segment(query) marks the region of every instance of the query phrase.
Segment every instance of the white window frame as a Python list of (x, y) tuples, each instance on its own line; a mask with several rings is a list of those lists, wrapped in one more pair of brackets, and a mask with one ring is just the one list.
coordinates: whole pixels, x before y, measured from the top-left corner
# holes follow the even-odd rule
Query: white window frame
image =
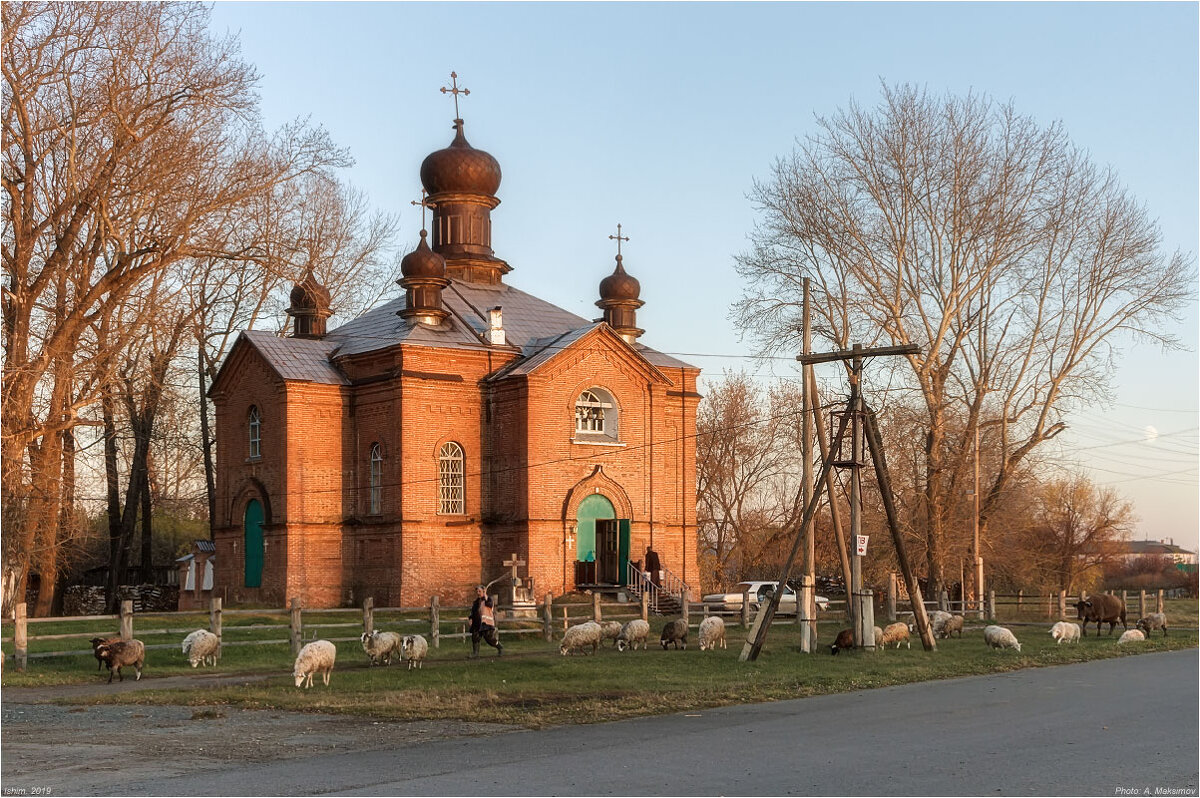
[(377, 442), (372, 444), (369, 455), (369, 515), (381, 515), (382, 507), (382, 468), (383, 458), (381, 444)]
[(252, 459), (257, 459), (261, 457), (261, 413), (256, 405), (251, 405), (248, 414), (249, 456)]
[(575, 403), (575, 436), (584, 439), (608, 438), (614, 441), (618, 440), (619, 420), (619, 410), (615, 399), (606, 391), (596, 386), (581, 392)]
[(439, 477), (439, 496), (438, 515), (465, 515), (465, 452), (462, 446), (451, 440), (440, 447), (438, 455)]

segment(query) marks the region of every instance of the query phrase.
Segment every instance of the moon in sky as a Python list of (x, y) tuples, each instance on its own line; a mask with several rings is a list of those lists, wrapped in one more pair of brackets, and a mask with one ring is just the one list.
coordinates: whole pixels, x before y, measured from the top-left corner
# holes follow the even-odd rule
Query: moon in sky
[(1153, 442), (1157, 438), (1159, 434), (1156, 428), (1151, 425), (1149, 425), (1144, 428), (1144, 440), (1147, 442)]

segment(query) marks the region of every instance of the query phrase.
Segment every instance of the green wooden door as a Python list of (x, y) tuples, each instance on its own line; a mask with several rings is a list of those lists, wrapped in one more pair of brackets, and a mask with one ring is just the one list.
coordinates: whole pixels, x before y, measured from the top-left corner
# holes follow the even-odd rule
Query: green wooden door
[(626, 586), (628, 581), (627, 577), (628, 571), (627, 562), (628, 564), (630, 549), (630, 538), (631, 524), (630, 519), (619, 519), (619, 548), (618, 571), (619, 577), (616, 583), (622, 586)]
[(576, 561), (596, 561), (601, 553), (597, 550), (596, 531), (596, 519), (615, 519), (615, 511), (611, 502), (601, 494), (590, 494), (582, 501), (577, 512), (576, 547)]
[(244, 536), (245, 552), (244, 583), (245, 587), (261, 588), (264, 560), (264, 542), (262, 524), (264, 517), (263, 507), (258, 500), (251, 500), (246, 507), (244, 519)]

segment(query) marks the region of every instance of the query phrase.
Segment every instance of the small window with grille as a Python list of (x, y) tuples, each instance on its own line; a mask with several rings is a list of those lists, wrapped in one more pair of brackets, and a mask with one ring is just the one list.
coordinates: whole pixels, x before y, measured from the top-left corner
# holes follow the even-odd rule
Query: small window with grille
[(372, 516), (381, 514), (382, 498), (382, 469), (383, 457), (380, 443), (374, 443), (370, 448), (369, 477), (370, 481), (369, 500), (369, 511)]
[(249, 447), (249, 458), (261, 458), (261, 417), (259, 409), (253, 405), (249, 408), (248, 419)]
[(439, 449), (439, 506), (438, 513), (444, 515), (465, 515), (465, 486), (464, 453), (462, 447), (454, 442), (448, 442)]
[(613, 440), (618, 440), (618, 409), (611, 395), (599, 388), (591, 388), (582, 392), (575, 403), (575, 430), (577, 438), (586, 439), (594, 439), (607, 438)]

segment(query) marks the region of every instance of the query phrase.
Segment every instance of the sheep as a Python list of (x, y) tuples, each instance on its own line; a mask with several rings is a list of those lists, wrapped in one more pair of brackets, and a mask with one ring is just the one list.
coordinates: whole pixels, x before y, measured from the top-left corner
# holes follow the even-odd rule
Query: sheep
[(685, 651), (687, 647), (688, 624), (686, 620), (681, 618), (669, 622), (665, 625), (661, 633), (660, 643), (664, 651), (667, 649), (668, 644), (672, 644), (677, 651), (681, 645)]
[(402, 641), (399, 633), (374, 631), (370, 633), (364, 632), (361, 637), (364, 652), (368, 655), (371, 665), (382, 663), (389, 666), (393, 654), (400, 658)]
[(626, 623), (623, 627), (616, 643), (618, 651), (624, 651), (627, 647), (636, 650), (639, 641), (644, 652), (647, 647), (647, 641), (650, 630), (649, 622), (639, 619), (635, 619)]
[(928, 620), (931, 632), (935, 637), (939, 637), (945, 624), (953, 617), (951, 613), (940, 610), (936, 610), (928, 613)]
[(1116, 643), (1120, 645), (1128, 643), (1144, 642), (1146, 638), (1145, 634), (1139, 629), (1134, 629), (1125, 631)]
[(114, 673), (123, 681), (122, 666), (133, 665), (137, 671), (135, 680), (140, 680), (145, 659), (145, 648), (143, 643), (137, 639), (123, 640), (119, 639), (102, 643), (98, 645), (95, 652), (96, 656), (107, 664), (110, 670), (109, 683), (111, 683)]
[(876, 646), (885, 648), (894, 642), (897, 650), (902, 642), (907, 648), (911, 649), (911, 642), (909, 638), (910, 632), (910, 625), (903, 622), (897, 622), (888, 625), (883, 631), (882, 635), (876, 640)]
[(1089, 621), (1095, 621), (1097, 636), (1099, 636), (1102, 623), (1108, 622), (1110, 626), (1109, 635), (1113, 634), (1118, 619), (1127, 630), (1125, 603), (1120, 597), (1102, 594), (1097, 594), (1081, 600), (1075, 604), (1078, 614), (1078, 620), (1083, 621), (1081, 636), (1087, 636), (1086, 628)]
[(854, 647), (853, 634), (852, 629), (843, 629), (837, 635), (835, 641), (831, 646), (831, 655), (837, 655), (841, 649), (849, 649)]
[(996, 649), (1007, 648), (1015, 648), (1019, 653), (1021, 650), (1021, 645), (1013, 633), (1006, 628), (994, 625), (990, 625), (984, 628), (984, 642), (989, 646)]
[(601, 637), (602, 642), (605, 640), (612, 640), (615, 647), (624, 625), (617, 621), (605, 621), (600, 623), (602, 632)]
[(331, 641), (321, 639), (313, 641), (305, 645), (300, 651), (295, 661), (293, 672), (295, 680), (295, 686), (308, 688), (312, 686), (314, 674), (318, 673), (322, 675), (325, 686), (329, 685), (330, 676), (334, 666), (336, 657), (336, 647)]
[(97, 670), (100, 670), (106, 661), (98, 654), (99, 645), (121, 641), (120, 637), (103, 638), (99, 637), (95, 637), (89, 640), (98, 663)]
[(1078, 643), (1080, 635), (1080, 627), (1074, 623), (1063, 621), (1055, 623), (1051, 628), (1050, 634), (1056, 641), (1056, 645), (1064, 642), (1073, 643)]
[(204, 629), (198, 629), (186, 636), (182, 643), (182, 651), (194, 669), (199, 665), (208, 665), (210, 661), (212, 665), (216, 666), (219, 653), (220, 642), (216, 635)]
[(420, 634), (403, 636), (400, 648), (401, 661), (407, 661), (409, 671), (415, 667), (422, 668), (422, 663), (428, 652), (428, 644), (425, 638)]
[(940, 630), (940, 637), (945, 638), (951, 637), (954, 632), (958, 632), (958, 636), (961, 640), (962, 635), (964, 618), (960, 615), (952, 615), (949, 619), (945, 620)]
[(1149, 638), (1150, 631), (1157, 629), (1162, 629), (1164, 637), (1167, 636), (1167, 626), (1165, 613), (1152, 613), (1141, 618), (1136, 622), (1135, 627), (1143, 631), (1146, 638)]
[(593, 655), (597, 651), (603, 632), (602, 627), (594, 621), (588, 621), (568, 628), (565, 633), (560, 648), (560, 654), (564, 656), (573, 651), (582, 651), (591, 645)]
[(718, 642), (723, 649), (727, 648), (725, 626), (723, 619), (717, 616), (711, 616), (706, 618), (701, 622), (698, 632), (700, 651), (715, 650)]

